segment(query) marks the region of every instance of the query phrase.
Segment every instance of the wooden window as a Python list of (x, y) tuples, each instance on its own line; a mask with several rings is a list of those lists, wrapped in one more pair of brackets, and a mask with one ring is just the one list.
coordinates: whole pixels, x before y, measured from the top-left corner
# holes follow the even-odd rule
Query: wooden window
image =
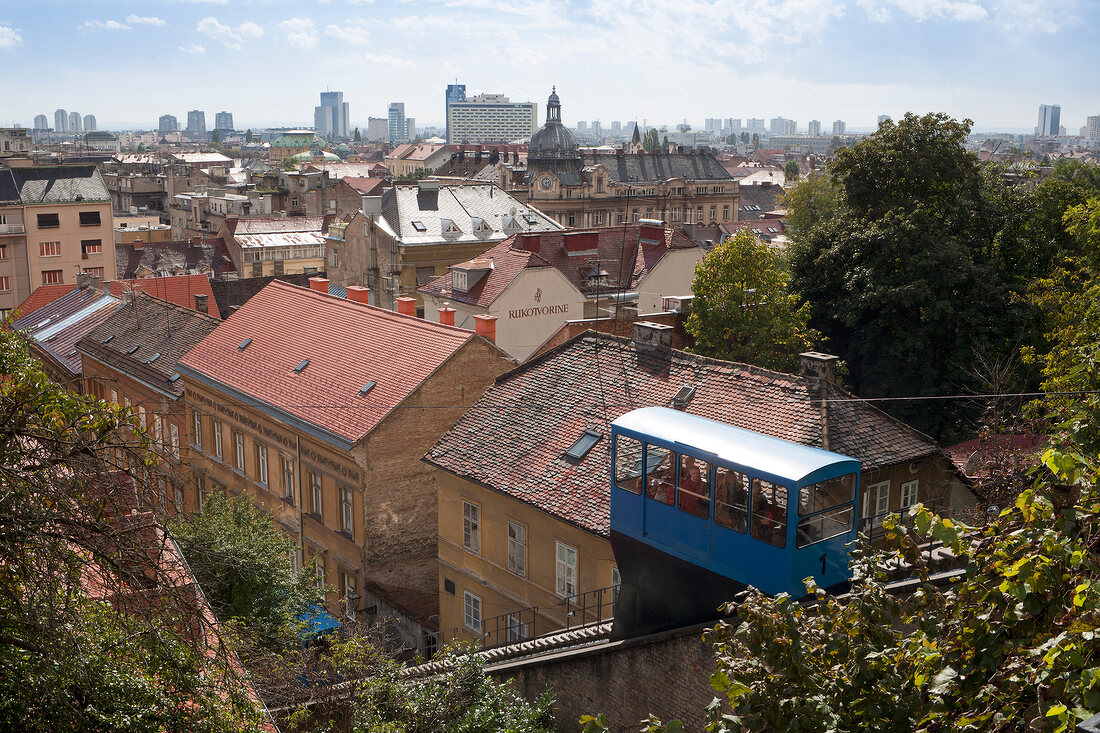
[(60, 225), (58, 213), (45, 213), (41, 214), (37, 214), (37, 225), (39, 229), (50, 228), (58, 228)]
[(40, 257), (56, 257), (61, 255), (61, 241), (49, 241), (47, 242), (40, 242)]
[(219, 461), (223, 459), (223, 451), (222, 428), (221, 423), (215, 419), (213, 422), (214, 446), (214, 455)]
[(105, 268), (101, 267), (91, 267), (89, 268), (84, 268), (83, 271), (85, 273), (101, 279), (102, 280), (104, 276)]
[(193, 424), (192, 443), (194, 447), (201, 451), (203, 447), (202, 434), (202, 418), (201, 413), (196, 410), (193, 413)]
[(522, 577), (526, 577), (526, 555), (527, 551), (526, 534), (527, 530), (525, 526), (516, 522), (508, 521), (508, 570)]
[(323, 516), (323, 505), (322, 478), (320, 474), (311, 471), (310, 475), (311, 501), (310, 507), (311, 512), (319, 518)]
[(7, 245), (0, 245), (0, 260), (8, 260), (8, 252)]
[(480, 550), (479, 534), (480, 514), (480, 506), (464, 501), (463, 504), (463, 547), (472, 553), (479, 554)]
[(86, 211), (82, 212), (79, 212), (79, 220), (80, 226), (97, 226), (101, 224), (101, 216), (99, 211)]
[(468, 591), (464, 591), (464, 624), (466, 628), (479, 635), (481, 634), (481, 599)]
[(349, 535), (353, 533), (354, 526), (353, 515), (353, 499), (351, 491), (345, 488), (341, 490), (341, 530)]
[(901, 488), (900, 508), (904, 509), (917, 503), (918, 497), (919, 480), (910, 481), (902, 483)]
[(244, 438), (243, 434), (237, 431), (233, 431), (234, 442), (235, 446), (235, 460), (234, 467), (243, 472), (245, 469), (245, 457)]
[(294, 498), (295, 485), (294, 474), (295, 474), (293, 457), (282, 456), (282, 474), (284, 493), (284, 498), (292, 502)]
[(890, 488), (890, 481), (873, 484), (868, 486), (865, 494), (863, 516), (871, 518), (870, 526), (874, 527), (881, 526), (882, 518), (889, 510)]
[(171, 454), (178, 459), (180, 458), (180, 442), (179, 427), (174, 423), (169, 423), (170, 447)]
[(577, 591), (577, 550), (559, 541), (556, 545), (556, 592), (559, 597), (570, 597), (576, 595)]
[(0, 276), (0, 291), (10, 291), (10, 276)]
[(256, 447), (257, 459), (257, 477), (260, 484), (268, 485), (268, 455), (267, 446), (258, 443)]
[(81, 244), (83, 254), (100, 254), (103, 250), (102, 239), (93, 239), (91, 240), (82, 240)]
[(64, 281), (62, 270), (44, 270), (42, 273), (42, 285), (59, 284)]

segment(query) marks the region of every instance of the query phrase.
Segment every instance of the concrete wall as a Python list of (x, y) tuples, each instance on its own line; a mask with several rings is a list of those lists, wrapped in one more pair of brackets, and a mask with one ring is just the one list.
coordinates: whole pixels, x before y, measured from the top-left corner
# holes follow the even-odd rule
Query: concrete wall
[(689, 296), (692, 292), (691, 288), (694, 277), (696, 265), (701, 261), (705, 253), (702, 247), (687, 249), (669, 250), (635, 287), (638, 297), (637, 308), (639, 313), (653, 313), (663, 311), (663, 296)]

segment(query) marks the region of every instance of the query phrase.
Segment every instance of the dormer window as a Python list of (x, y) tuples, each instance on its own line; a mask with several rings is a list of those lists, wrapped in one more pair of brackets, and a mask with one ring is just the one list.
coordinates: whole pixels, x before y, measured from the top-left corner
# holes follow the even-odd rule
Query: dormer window
[(441, 229), (443, 236), (452, 237), (460, 235), (462, 231), (454, 221), (449, 219), (441, 219)]
[(505, 233), (510, 234), (522, 231), (522, 227), (514, 216), (506, 215), (502, 217), (502, 229)]
[(467, 292), (469, 288), (469, 273), (465, 270), (456, 270), (451, 271), (452, 286), (452, 290), (459, 292)]
[(474, 233), (480, 235), (491, 234), (493, 230), (490, 224), (483, 219), (475, 216), (472, 220)]

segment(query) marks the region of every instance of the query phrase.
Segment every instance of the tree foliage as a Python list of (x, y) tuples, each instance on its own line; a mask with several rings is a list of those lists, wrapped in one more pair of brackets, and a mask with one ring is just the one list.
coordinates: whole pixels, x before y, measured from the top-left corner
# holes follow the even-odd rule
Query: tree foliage
[(0, 730), (243, 730), (256, 724), (255, 712), (221, 646), (210, 647), (208, 620), (196, 605), (193, 588), (181, 586), (174, 566), (166, 564), (148, 515), (129, 515), (136, 496), (148, 507), (155, 497), (143, 477), (154, 461), (130, 411), (73, 393), (47, 379), (22, 334), (0, 329), (0, 559)]
[(658, 131), (654, 128), (649, 128), (644, 134), (642, 138), (642, 144), (644, 149), (648, 151), (655, 151), (659, 149), (660, 145), (660, 140)]
[(398, 176), (396, 180), (404, 182), (414, 182), (426, 178), (432, 174), (432, 170), (425, 168), (418, 168), (414, 170)]
[[(793, 289), (812, 305), (812, 325), (826, 335), (827, 347), (848, 363), (853, 390), (865, 397), (932, 396), (977, 391), (980, 380), (973, 368), (975, 352), (1004, 356), (1018, 348), (1020, 335), (1030, 333), (1032, 310), (1019, 298), (1027, 284), (1003, 264), (1001, 241), (1011, 209), (999, 171), (984, 168), (962, 146), (970, 130), (970, 121), (956, 121), (942, 114), (908, 115), (896, 124), (888, 124), (853, 147), (841, 149), (828, 170), (828, 182), (810, 178), (806, 191), (791, 195)], [(893, 414), (944, 441), (964, 435), (972, 416), (961, 402), (925, 402), (890, 405)]]
[(256, 641), (268, 648), (280, 649), (297, 642), (297, 616), (318, 598), (316, 578), (311, 568), (294, 573), (289, 555), (297, 549), (274, 525), (271, 515), (244, 495), (227, 499), (215, 496), (209, 499), (200, 511), (172, 523), (173, 531), (193, 572), (219, 619), (229, 621), (250, 632)]
[(786, 182), (795, 181), (799, 178), (800, 172), (800, 167), (797, 161), (792, 159), (786, 161), (784, 168), (784, 176)]
[(694, 351), (711, 357), (749, 363), (778, 370), (793, 370), (797, 365), (797, 354), (812, 347), (815, 334), (808, 326), (809, 306), (799, 306), (797, 297), (788, 292), (789, 273), (781, 256), (769, 245), (761, 241), (749, 230), (741, 230), (737, 235), (715, 246), (696, 267), (692, 288), (693, 295), (692, 312), (685, 327), (695, 340)]

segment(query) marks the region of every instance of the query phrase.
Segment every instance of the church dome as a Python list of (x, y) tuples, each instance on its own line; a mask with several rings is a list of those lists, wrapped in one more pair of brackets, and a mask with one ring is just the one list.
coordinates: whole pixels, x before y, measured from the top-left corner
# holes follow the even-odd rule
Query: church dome
[(542, 160), (551, 159), (573, 159), (578, 157), (578, 145), (574, 134), (562, 124), (560, 113), (560, 101), (555, 87), (548, 100), (545, 124), (537, 130), (531, 138), (528, 147), (528, 159)]

